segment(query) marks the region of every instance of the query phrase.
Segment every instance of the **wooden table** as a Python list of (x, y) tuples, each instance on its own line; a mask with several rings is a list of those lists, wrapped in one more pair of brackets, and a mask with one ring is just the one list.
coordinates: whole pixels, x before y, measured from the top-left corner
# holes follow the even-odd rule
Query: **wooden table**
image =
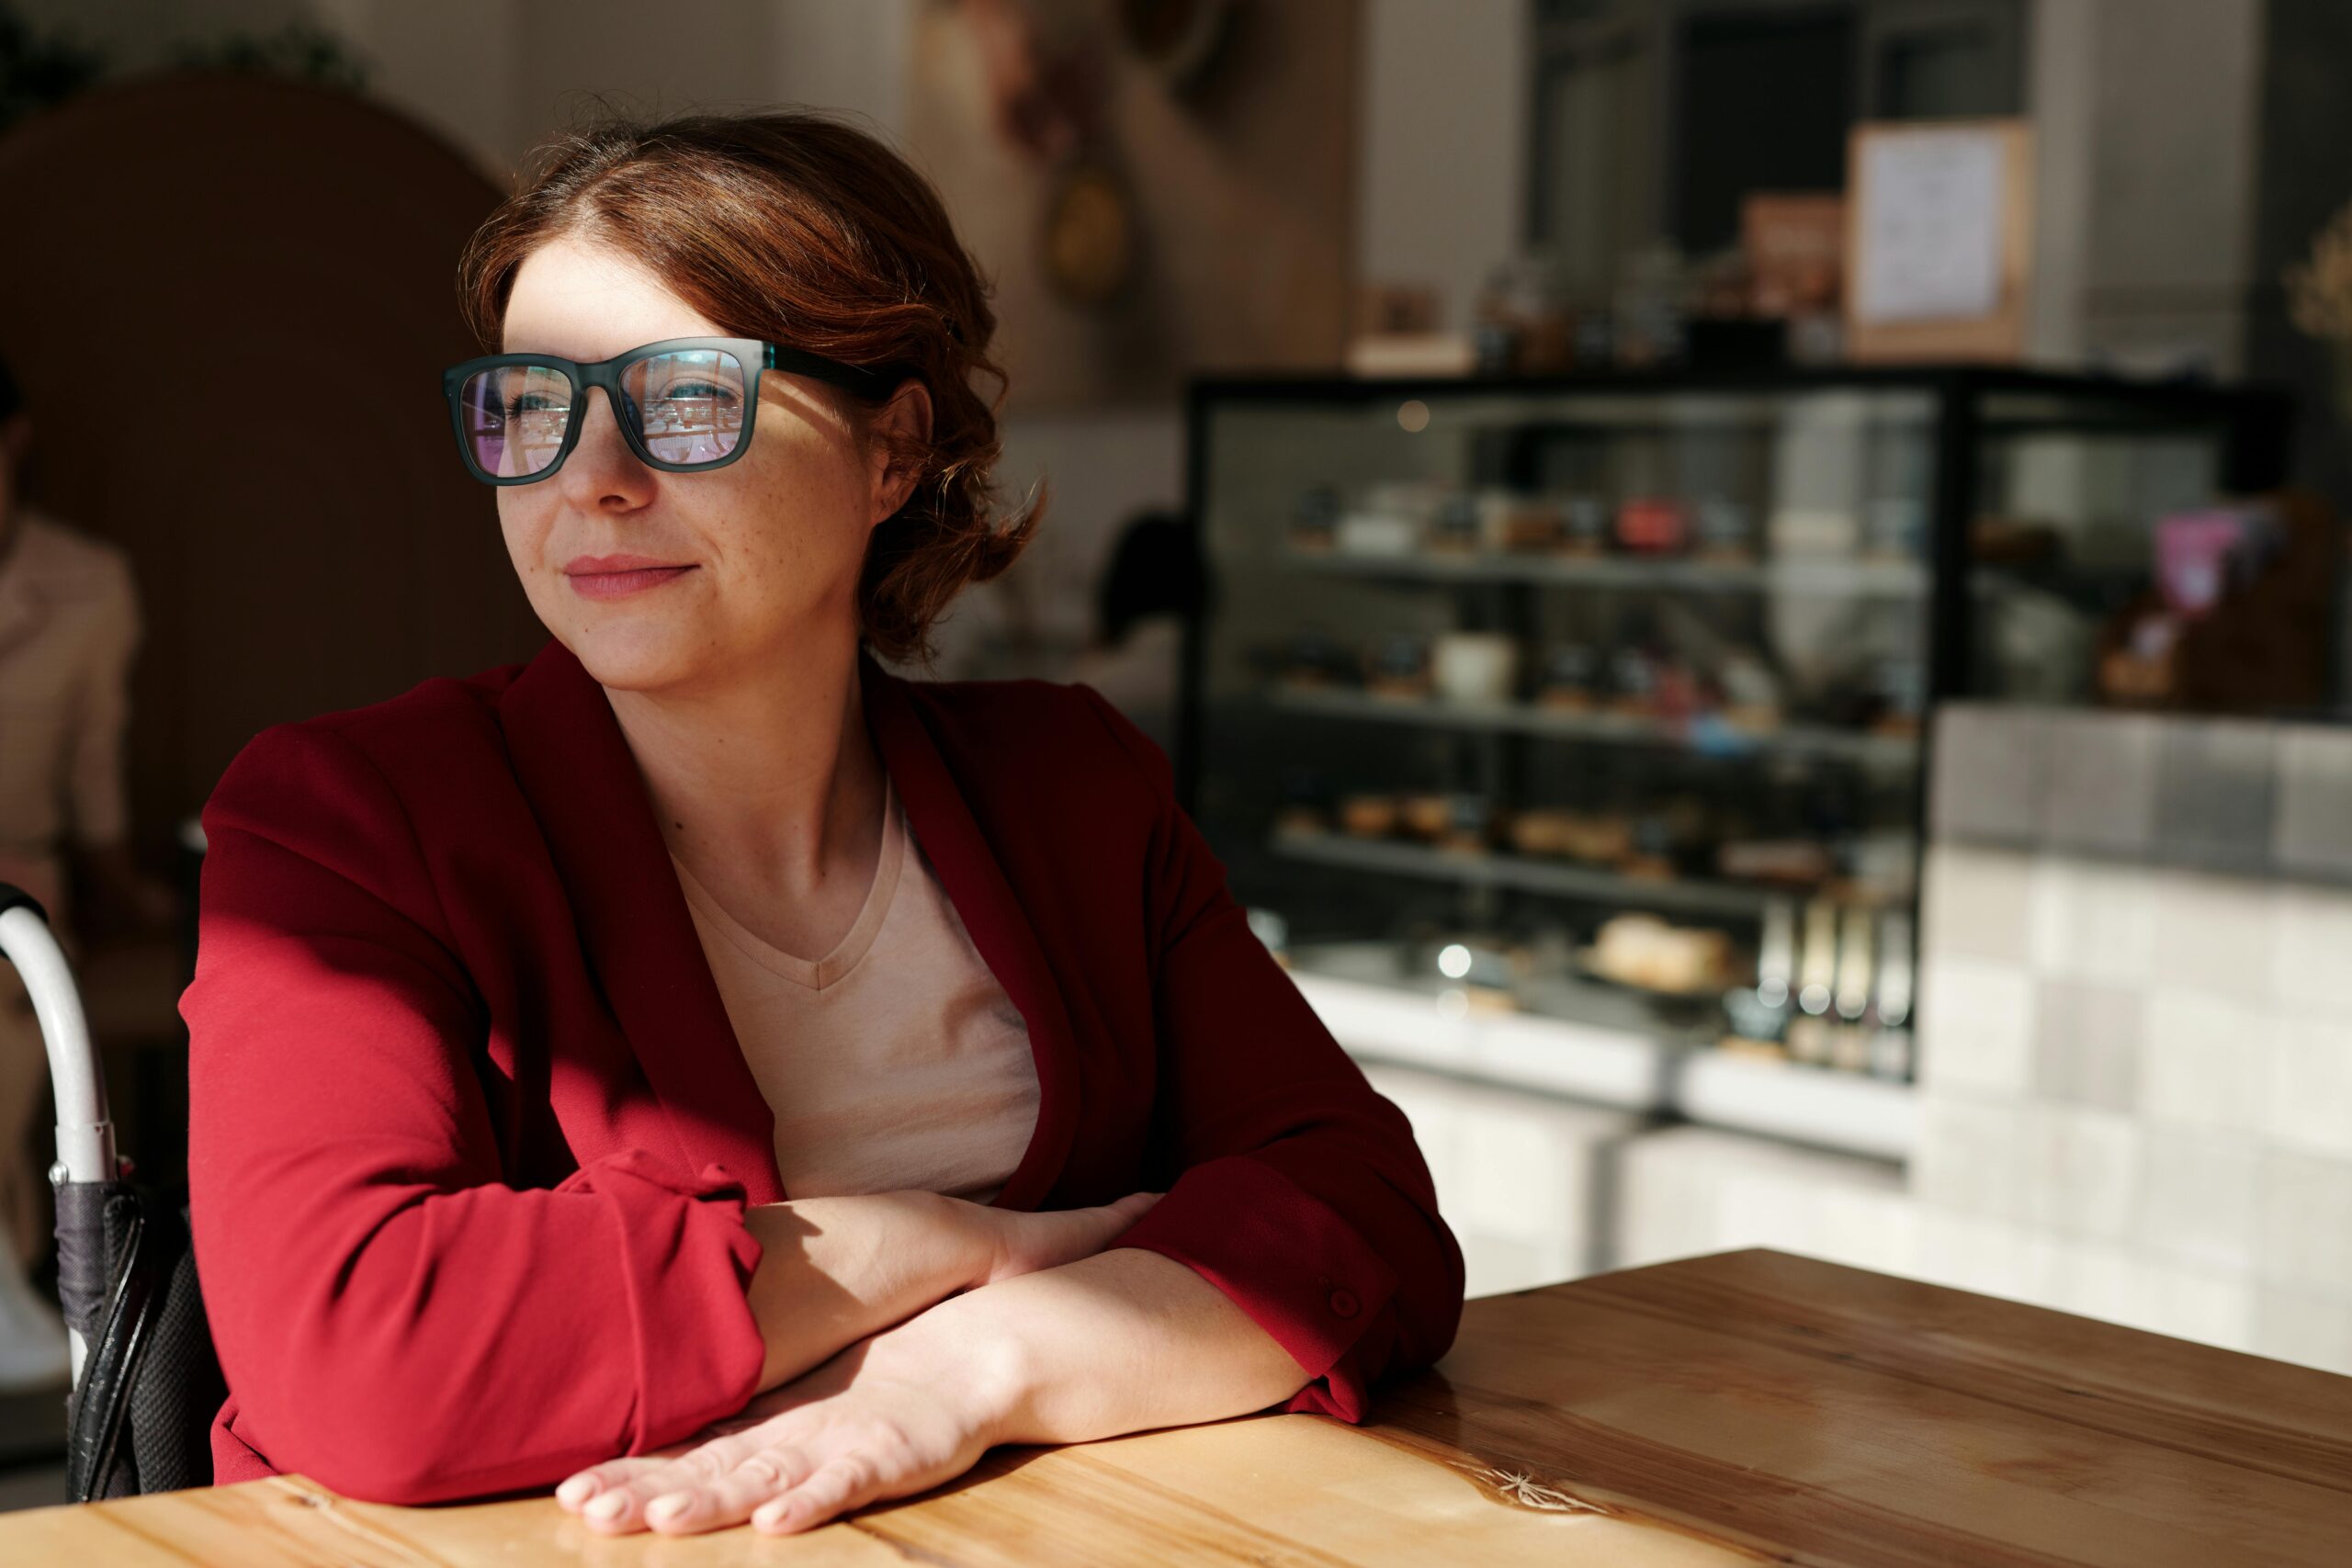
[(740, 1528), (691, 1538), (595, 1536), (546, 1498), (413, 1509), (350, 1503), (299, 1477), (0, 1517), (0, 1562), (96, 1564), (1273, 1564), (1306, 1568), (1349, 1563), (1712, 1565), (1769, 1561), (1890, 1568), (1911, 1564), (2344, 1564), (2352, 1561), (2352, 1379), (1770, 1252), (1751, 1251), (1668, 1264), (1469, 1303), (1457, 1347), (1436, 1370), (1383, 1389), (1374, 1422), (1359, 1427), (1308, 1415), (1260, 1416), (1061, 1449), (999, 1448), (959, 1482), (789, 1538)]

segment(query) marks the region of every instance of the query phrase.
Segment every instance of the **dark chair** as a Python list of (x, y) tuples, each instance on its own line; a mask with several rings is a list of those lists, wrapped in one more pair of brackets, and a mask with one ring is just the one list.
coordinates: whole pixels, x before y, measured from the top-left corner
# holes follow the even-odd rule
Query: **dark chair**
[(210, 1484), (209, 1427), (226, 1395), (195, 1272), (185, 1182), (163, 1188), (135, 1180), (130, 1162), (117, 1154), (101, 1066), (91, 1045), (78, 990), (40, 904), (11, 884), (0, 883), (0, 956), (14, 964), (26, 984), (44, 1040), (56, 1106), (57, 1159), (49, 1172), (56, 1199), (59, 1292), (71, 1347), (72, 1384), (67, 1404), (69, 1501), (86, 1502)]

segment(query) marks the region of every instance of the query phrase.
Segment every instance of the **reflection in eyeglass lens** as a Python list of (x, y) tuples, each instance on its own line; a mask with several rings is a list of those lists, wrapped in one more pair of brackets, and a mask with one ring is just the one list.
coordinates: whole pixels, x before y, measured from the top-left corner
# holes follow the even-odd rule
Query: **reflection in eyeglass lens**
[(745, 378), (741, 362), (733, 355), (715, 350), (684, 350), (652, 356), (629, 367), (623, 378), (630, 401), (636, 408), (646, 449), (660, 461), (680, 464), (709, 463), (732, 453), (740, 438), (743, 422)]
[(538, 472), (552, 463), (560, 450), (571, 414), (571, 389), (568, 377), (551, 367), (502, 366), (477, 374), (467, 381), (461, 400), (468, 434), (477, 466), (495, 477), (517, 477)]

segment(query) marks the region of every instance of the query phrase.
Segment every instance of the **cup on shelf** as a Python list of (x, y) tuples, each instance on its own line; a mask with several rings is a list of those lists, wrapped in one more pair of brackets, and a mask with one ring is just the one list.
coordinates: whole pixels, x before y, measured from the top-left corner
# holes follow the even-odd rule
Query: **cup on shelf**
[(1510, 700), (1517, 673), (1520, 649), (1516, 639), (1506, 634), (1483, 632), (1453, 632), (1439, 635), (1431, 648), (1431, 675), (1438, 696), (1448, 702), (1473, 705), (1495, 704)]

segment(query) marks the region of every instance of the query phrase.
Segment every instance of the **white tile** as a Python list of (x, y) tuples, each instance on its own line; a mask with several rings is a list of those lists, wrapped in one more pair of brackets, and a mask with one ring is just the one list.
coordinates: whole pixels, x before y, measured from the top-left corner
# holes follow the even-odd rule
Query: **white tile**
[(2251, 879), (2177, 871), (2154, 871), (2148, 874), (2154, 896), (2154, 969), (2163, 983), (2253, 998), (2267, 996), (2277, 940), (2273, 885)]
[(2037, 860), (2033, 872), (2031, 964), (2037, 973), (2127, 985), (2143, 984), (2154, 977), (2156, 873), (2142, 867), (2099, 863), (2052, 856)]
[(2152, 1121), (2256, 1134), (2267, 1122), (2272, 1025), (2258, 1009), (2237, 999), (2199, 990), (2160, 987), (2148, 993), (2140, 1077), (2140, 1107)]
[(2028, 1111), (2020, 1105), (1932, 1094), (1922, 1102), (1919, 1146), (1911, 1165), (1913, 1193), (1928, 1207), (1985, 1218), (2014, 1221), (2024, 1216), (2029, 1174)]
[(2142, 996), (2137, 990), (2089, 981), (2044, 976), (2035, 987), (2036, 1010), (2031, 1055), (2037, 1098), (2120, 1111), (2136, 1109), (2143, 1023)]
[(1929, 851), (1924, 873), (1921, 944), (1925, 951), (1958, 953), (2018, 965), (2025, 964), (2029, 952), (2032, 858), (2020, 852), (1939, 842)]
[(2034, 1290), (2040, 1258), (2047, 1244), (2014, 1223), (1932, 1209), (1921, 1210), (1916, 1277), (1952, 1288), (2010, 1300), (2028, 1300)]
[(2256, 1292), (2251, 1348), (2256, 1354), (2344, 1374), (2352, 1374), (2352, 1303), (2288, 1289), (2263, 1287)]
[(1952, 1089), (1984, 1094), (2022, 1096), (2030, 1086), (2032, 997), (2030, 975), (2018, 966), (1944, 953), (1931, 954), (1919, 987), (1919, 1044), (1921, 1078), (1935, 1090)]
[(2120, 1247), (2097, 1242), (2057, 1237), (2041, 1255), (2041, 1267), (2032, 1299), (2054, 1309), (2104, 1321), (2141, 1326), (2149, 1311), (2151, 1270), (2143, 1261)]
[(2147, 1130), (2143, 1148), (2143, 1193), (2137, 1224), (2139, 1246), (2153, 1258), (2172, 1264), (2250, 1274), (2255, 1261), (2262, 1151), (2254, 1139), (2245, 1134), (2156, 1126)]
[(2273, 917), (2277, 941), (2272, 953), (2271, 982), (2275, 996), (2317, 1009), (2320, 1018), (2341, 1016), (2346, 1004), (2346, 955), (2352, 953), (2352, 891), (2308, 884), (2280, 885), (2273, 894)]
[(2268, 1077), (2267, 1129), (2273, 1140), (2280, 1145), (2313, 1154), (2352, 1160), (2352, 1027), (2296, 1018), (2274, 1020)]
[(2140, 1206), (2143, 1133), (2134, 1119), (2120, 1113), (2075, 1107), (2047, 1106), (2034, 1111), (2033, 1157), (2024, 1212), (2030, 1221), (2063, 1235), (2100, 1241), (2118, 1241), (2133, 1234)]
[(2352, 1302), (2352, 1163), (2273, 1149), (2265, 1155), (2259, 1176), (2258, 1273), (2265, 1282)]
[(2250, 1349), (2254, 1332), (2256, 1285), (2250, 1277), (2142, 1261), (2141, 1295), (2123, 1308), (2114, 1321), (2152, 1332), (2233, 1349)]

